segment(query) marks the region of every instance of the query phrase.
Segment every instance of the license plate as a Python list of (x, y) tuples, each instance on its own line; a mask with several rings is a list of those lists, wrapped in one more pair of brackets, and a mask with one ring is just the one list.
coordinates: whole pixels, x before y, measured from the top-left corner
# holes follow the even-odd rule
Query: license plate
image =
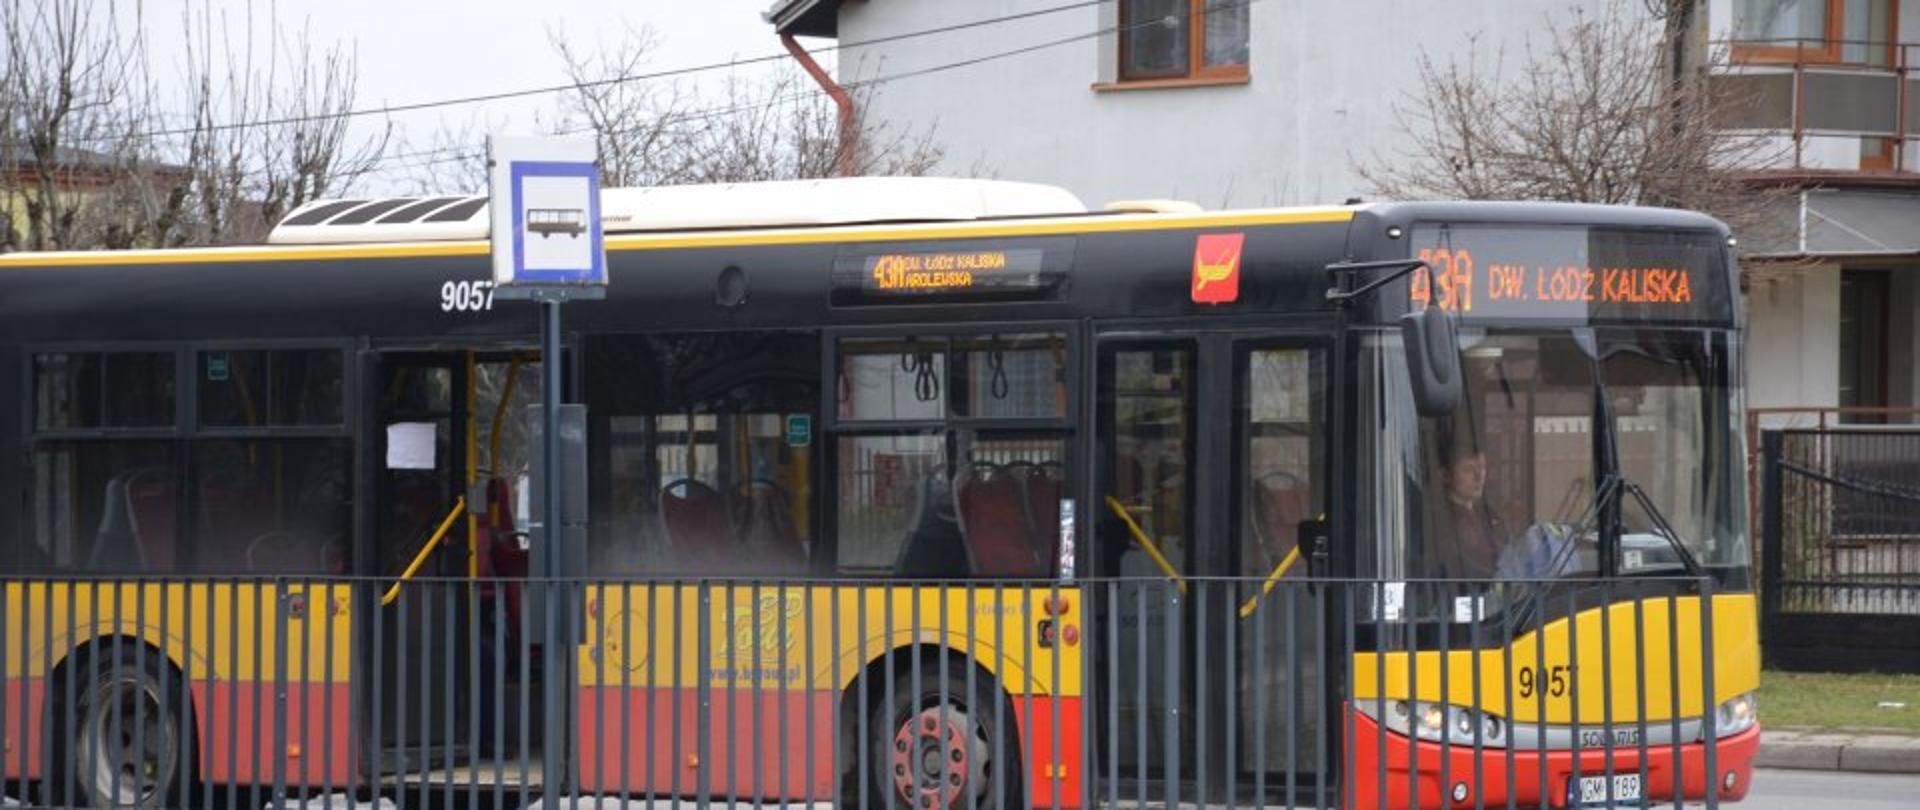
[(1569, 804), (1573, 806), (1611, 806), (1630, 802), (1636, 804), (1642, 799), (1642, 784), (1640, 774), (1619, 774), (1612, 777), (1611, 798), (1608, 794), (1608, 776), (1581, 776), (1570, 783)]

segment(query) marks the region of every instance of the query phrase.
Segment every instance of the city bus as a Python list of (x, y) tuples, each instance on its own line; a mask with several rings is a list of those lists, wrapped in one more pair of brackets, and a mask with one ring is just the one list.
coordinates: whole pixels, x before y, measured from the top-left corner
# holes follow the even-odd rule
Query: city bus
[[(0, 459), (0, 578), (5, 794), (70, 806), (204, 806), (320, 799), (505, 808), (546, 796), (978, 809), (1263, 802), (1355, 808), (1630, 805), (1743, 798), (1757, 744), (1758, 645), (1743, 475), (1741, 313), (1732, 235), (1710, 217), (1672, 210), (1537, 203), (1443, 202), (1217, 211), (1165, 200), (1092, 208), (1055, 187), (983, 179), (850, 179), (604, 191), (607, 295), (565, 305), (561, 355), (540, 356), (540, 308), (494, 289), (485, 196), (337, 199), (303, 205), (260, 246), (0, 255)], [(532, 521), (540, 379), (552, 362), (577, 420), (560, 475), (572, 518), (550, 531)]]

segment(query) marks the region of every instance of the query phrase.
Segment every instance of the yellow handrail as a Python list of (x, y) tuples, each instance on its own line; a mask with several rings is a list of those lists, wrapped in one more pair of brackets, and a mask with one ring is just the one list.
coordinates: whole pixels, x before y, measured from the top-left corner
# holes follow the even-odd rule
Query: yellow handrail
[(1166, 576), (1175, 581), (1183, 596), (1187, 591), (1186, 582), (1146, 533), (1133, 519), (1120, 501), (1109, 495), (1104, 498), (1107, 505), (1112, 512), (1123, 521), (1135, 540), (1145, 551)]
[(1272, 591), (1278, 580), (1286, 574), (1301, 558), (1299, 548), (1296, 544), (1265, 579), (1259, 592), (1249, 598), (1240, 605), (1238, 614), (1241, 619), (1245, 619), (1253, 613), (1259, 601)]
[(398, 597), (403, 583), (413, 578), (423, 566), (432, 553), (441, 543), (449, 530), (465, 510), (465, 498), (461, 495), (445, 518), (440, 524), (432, 536), (416, 555), (399, 578), (382, 596), (382, 606), (391, 605)]

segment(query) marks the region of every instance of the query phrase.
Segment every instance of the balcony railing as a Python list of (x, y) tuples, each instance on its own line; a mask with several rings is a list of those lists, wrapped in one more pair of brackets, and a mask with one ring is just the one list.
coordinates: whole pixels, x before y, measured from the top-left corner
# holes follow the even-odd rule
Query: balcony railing
[(1716, 96), (1730, 100), (1718, 113), (1723, 128), (1782, 139), (1782, 163), (1764, 168), (1810, 171), (1826, 170), (1920, 172), (1920, 43), (1808, 39), (1722, 41), (1715, 43), (1711, 84)]

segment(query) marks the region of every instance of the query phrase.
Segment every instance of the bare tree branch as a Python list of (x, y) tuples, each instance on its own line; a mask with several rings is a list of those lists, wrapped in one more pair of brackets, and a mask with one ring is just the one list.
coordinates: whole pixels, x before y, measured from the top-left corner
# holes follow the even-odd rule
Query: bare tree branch
[(1516, 71), (1503, 71), (1504, 54), (1496, 52), (1490, 71), (1472, 56), (1439, 64), (1426, 57), (1421, 60), (1419, 89), (1394, 109), (1411, 146), (1390, 158), (1377, 157), (1355, 168), (1380, 196), (1399, 199), (1448, 198), (1550, 200), (1690, 208), (1714, 215), (1742, 234), (1770, 233), (1779, 226), (1771, 212), (1786, 191), (1752, 184), (1739, 171), (1776, 165), (1783, 155), (1766, 140), (1716, 127), (1723, 113), (1749, 101), (1710, 93), (1703, 73), (1691, 65), (1674, 65), (1677, 43), (1694, 23), (1687, 0), (1640, 0), (1659, 5), (1651, 10), (1614, 0), (1591, 14), (1577, 9), (1549, 17), (1543, 42), (1524, 41)]
[[(114, 4), (82, 0), (40, 0), (9, 4), (0, 17), (5, 46), (5, 76), (0, 81), (0, 106), (5, 112), (4, 135), (0, 135), (0, 179), (13, 191), (0, 199), (7, 225), (0, 233), (0, 249), (64, 250), (87, 246), (89, 221), (82, 212), (100, 189), (112, 186), (129, 161), (136, 166), (145, 151), (135, 135), (140, 129), (129, 78), (145, 75), (139, 42), (122, 34), (129, 16)], [(136, 30), (140, 8), (131, 11)]]
[[(314, 48), (305, 29), (290, 37), (280, 31), (274, 4), (247, 4), (231, 14), (208, 5), (182, 5), (181, 32), (185, 52), (179, 97), (185, 106), (184, 120), (167, 120), (152, 71), (140, 5), (84, 0), (27, 0), (0, 12), (0, 32), (6, 43), (4, 79), (0, 79), (0, 179), (11, 191), (0, 196), (0, 250), (117, 248), (258, 241), (282, 214), (318, 196), (342, 194), (374, 168), (389, 139), (386, 131), (355, 138), (342, 114), (354, 106), (355, 66), (351, 51)], [(190, 131), (180, 140), (164, 145), (153, 134), (184, 126)]]
[[(563, 130), (585, 125), (599, 140), (603, 180), (609, 186), (734, 182), (825, 177), (835, 175), (843, 150), (837, 109), (803, 72), (792, 66), (763, 78), (730, 77), (721, 88), (718, 101), (698, 104), (699, 96), (681, 85), (610, 81), (639, 73), (655, 40), (650, 30), (630, 28), (613, 47), (589, 55), (557, 35), (550, 37), (577, 89), (564, 101), (558, 128)], [(871, 92), (856, 81), (847, 83), (855, 101), (859, 152), (850, 163), (856, 175), (917, 175), (933, 170), (942, 156), (931, 131), (899, 131), (863, 116)]]

